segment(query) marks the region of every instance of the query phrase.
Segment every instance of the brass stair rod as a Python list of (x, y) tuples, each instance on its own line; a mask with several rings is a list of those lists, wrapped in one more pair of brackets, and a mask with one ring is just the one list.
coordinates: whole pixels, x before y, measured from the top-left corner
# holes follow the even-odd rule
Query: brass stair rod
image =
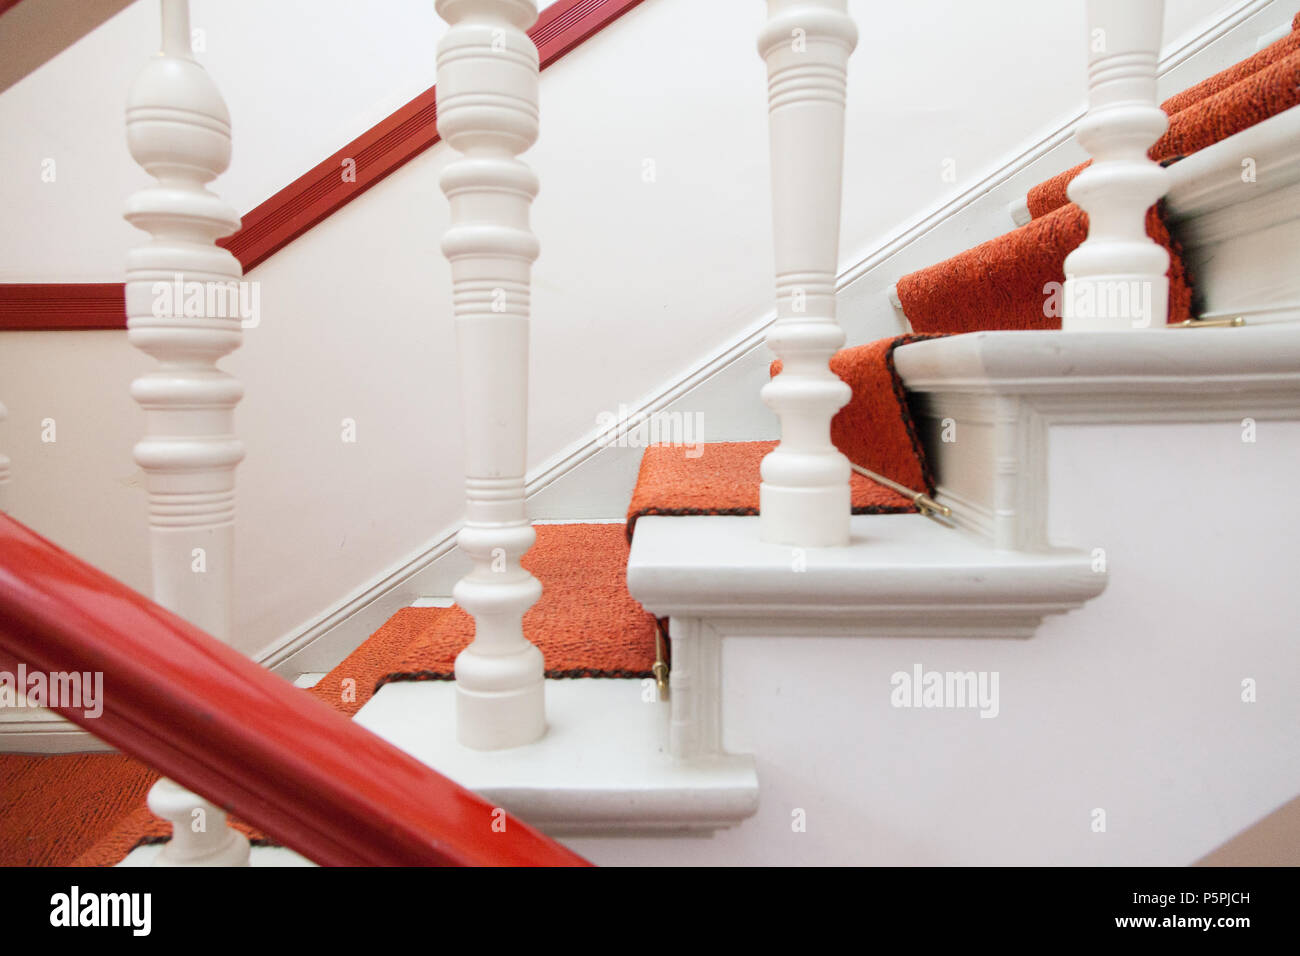
[(851, 468), (855, 471), (903, 495), (909, 497), (920, 513), (942, 524), (948, 524), (935, 517), (939, 515), (949, 519), (952, 513), (950, 508), (936, 501), (924, 493), (915, 491), (900, 484), (884, 476), (850, 462)]
[(1241, 327), (1246, 324), (1245, 317), (1239, 316), (1231, 319), (1211, 319), (1207, 320), (1195, 319), (1190, 319), (1174, 324), (1169, 327), (1176, 328), (1221, 327)]
[(657, 687), (658, 696), (661, 701), (667, 700), (669, 695), (669, 667), (665, 660), (666, 656), (665, 638), (664, 629), (658, 618), (655, 618), (655, 647), (656, 659), (652, 668)]

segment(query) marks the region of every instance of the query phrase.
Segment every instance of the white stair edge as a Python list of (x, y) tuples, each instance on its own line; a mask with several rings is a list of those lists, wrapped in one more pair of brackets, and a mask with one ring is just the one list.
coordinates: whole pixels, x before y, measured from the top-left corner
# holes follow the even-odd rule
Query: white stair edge
[(1008, 206), (1008, 213), (1014, 225), (1018, 228), (1028, 224), (1033, 218), (1028, 205), (1028, 196), (1026, 195), (1013, 200)]
[(1202, 319), (1244, 318), (1250, 325), (1300, 321), (1300, 272), (1290, 265), (1300, 253), (1300, 108), (1293, 107), (1171, 165), (1166, 208), (1171, 230), (1181, 244), (1186, 267), (1193, 280)]
[(995, 549), (987, 540), (917, 515), (859, 515), (850, 519), (851, 544), (843, 547), (801, 549), (761, 542), (757, 516), (641, 517), (632, 545), (628, 571), (629, 590), (652, 614), (669, 616), (672, 647), (670, 752), (682, 759), (703, 759), (724, 750), (722, 642), (727, 637), (764, 638), (1029, 638), (1046, 616), (1075, 609), (1104, 590), (1108, 576), (1081, 550), (1029, 554)]
[(676, 761), (668, 754), (669, 708), (653, 698), (653, 681), (602, 679), (547, 680), (546, 685), (547, 733), (535, 744), (498, 751), (474, 751), (460, 745), (455, 738), (455, 684), (448, 681), (396, 682), (387, 684), (356, 714), (355, 721), (449, 778), (550, 835), (602, 834), (633, 835), (665, 831), (712, 830), (736, 825), (758, 809), (758, 781), (752, 757), (721, 754), (697, 761)]
[[(1300, 107), (1292, 107), (1205, 148), (1169, 166), (1169, 186), (1165, 198), (1166, 209), (1171, 223), (1177, 223), (1247, 201), (1255, 196), (1277, 191), (1300, 182)], [(1254, 182), (1242, 180), (1244, 159), (1254, 160)]]
[(1280, 323), (1234, 328), (1169, 328), (1103, 332), (978, 332), (904, 345), (894, 352), (895, 366), (912, 398), (920, 435), (936, 472), (938, 499), (952, 508), (954, 521), (1001, 548), (1037, 551), (1048, 547), (1047, 517), (1049, 432), (1056, 425), (1133, 425), (1281, 420), (1300, 418), (1300, 324)]
[(849, 546), (802, 549), (760, 542), (757, 518), (718, 516), (640, 518), (632, 545), (628, 571), (629, 592), (655, 615), (704, 619), (721, 635), (798, 637), (827, 635), (935, 638), (946, 637), (1025, 638), (1031, 636), (1046, 615), (1073, 610), (1103, 591), (1107, 575), (1095, 571), (1086, 552), (1065, 550), (1036, 554), (997, 550), (978, 537), (913, 514), (853, 516)]
[(1103, 421), (1117, 415), (1116, 404), (1129, 405), (1134, 395), (1149, 396), (1131, 410), (1135, 420), (1156, 411), (1161, 395), (1173, 398), (1189, 419), (1214, 412), (1227, 396), (1237, 409), (1281, 399), (1294, 401), (1300, 384), (1300, 325), (1271, 325), (1257, 327), (1190, 329), (1169, 328), (1098, 332), (1021, 331), (977, 332), (908, 344), (895, 350), (895, 365), (908, 391), (1060, 396), (1079, 413)]

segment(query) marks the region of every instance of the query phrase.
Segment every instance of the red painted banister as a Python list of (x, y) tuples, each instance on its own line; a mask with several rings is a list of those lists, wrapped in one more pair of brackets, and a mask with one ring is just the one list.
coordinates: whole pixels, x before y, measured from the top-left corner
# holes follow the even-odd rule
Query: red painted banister
[(103, 713), (94, 719), (64, 702), (52, 709), (318, 863), (329, 865), (584, 865), (587, 861), (511, 816), (494, 828), (494, 807), (140, 594), (54, 545), (10, 517), (0, 514), (0, 652), (26, 663), (30, 672), (103, 672)]

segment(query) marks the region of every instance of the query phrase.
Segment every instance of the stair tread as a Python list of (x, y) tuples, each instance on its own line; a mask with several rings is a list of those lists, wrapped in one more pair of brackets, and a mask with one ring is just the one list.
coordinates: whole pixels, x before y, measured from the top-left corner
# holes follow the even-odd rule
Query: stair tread
[(983, 538), (915, 516), (853, 517), (848, 546), (800, 549), (761, 541), (756, 518), (722, 521), (707, 517), (646, 519), (633, 544), (628, 570), (629, 589), (658, 614), (744, 623), (737, 633), (789, 636), (826, 633), (827, 624), (839, 622), (849, 634), (1028, 637), (1044, 615), (1074, 608), (1100, 593), (1107, 580), (1084, 551), (1063, 549), (1034, 553), (998, 549)]
[[(1060, 328), (1060, 313), (1048, 314), (1046, 284), (1064, 282), (1064, 260), (1087, 236), (1087, 215), (1068, 198), (1069, 183), (1090, 164), (1085, 161), (1030, 188), (1025, 200), (1032, 221), (933, 265), (900, 278), (894, 288), (903, 312), (915, 330), (925, 332), (958, 332)], [(1168, 129), (1148, 151), (1151, 159), (1164, 165), (1173, 164), (1300, 104), (1300, 17), (1297, 13), (1290, 32), (1269, 47), (1163, 102), (1162, 107), (1170, 117)], [(1194, 316), (1194, 289), (1177, 235), (1171, 235), (1163, 202), (1150, 208), (1147, 220), (1147, 234), (1170, 253), (1168, 323), (1177, 323)]]
[[(523, 564), (543, 584), (542, 598), (524, 614), (524, 634), (542, 650), (548, 677), (598, 677), (637, 678), (651, 676), (655, 655), (655, 620), (627, 592), (626, 573), (628, 546), (623, 526), (614, 523), (537, 524), (535, 544), (524, 557)], [(469, 613), (454, 605), (431, 627), (418, 636), (399, 665), (379, 682), (453, 679), (455, 657), (473, 639), (474, 623)]]
[(758, 783), (753, 757), (729, 755), (701, 763), (675, 760), (668, 750), (670, 706), (638, 681), (600, 680), (562, 680), (547, 687), (547, 732), (538, 742), (505, 750), (479, 751), (459, 745), (455, 737), (456, 695), (453, 685), (435, 682), (390, 684), (383, 687), (357, 716), (358, 723), (445, 775), (551, 835), (639, 829), (710, 829), (734, 825), (754, 813), (758, 803)]

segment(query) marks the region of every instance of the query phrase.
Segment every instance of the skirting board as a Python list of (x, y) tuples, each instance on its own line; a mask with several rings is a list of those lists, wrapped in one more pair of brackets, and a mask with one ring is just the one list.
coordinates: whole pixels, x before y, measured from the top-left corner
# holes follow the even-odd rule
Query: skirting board
[(112, 752), (114, 748), (51, 711), (43, 709), (13, 710), (0, 711), (0, 753), (41, 753)]

